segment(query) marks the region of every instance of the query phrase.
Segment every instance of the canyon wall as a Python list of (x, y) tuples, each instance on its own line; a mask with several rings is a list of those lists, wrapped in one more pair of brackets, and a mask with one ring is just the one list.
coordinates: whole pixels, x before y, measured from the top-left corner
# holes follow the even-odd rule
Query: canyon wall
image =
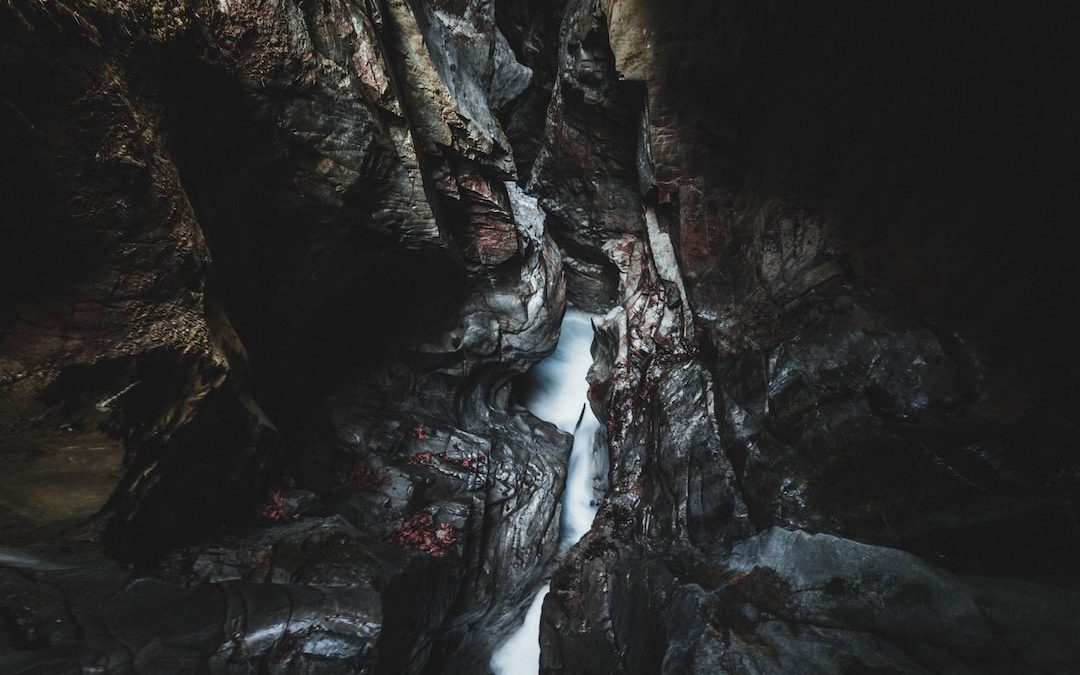
[[(552, 576), (540, 636), (543, 673), (1069, 673), (1077, 666), (1080, 550), (1080, 403), (1071, 351), (1078, 342), (1075, 222), (1076, 119), (1066, 102), (1080, 64), (1070, 45), (1078, 11), (1065, 3), (987, 8), (958, 3), (758, 2), (699, 0), (204, 0), (126, 2), (8, 0), (0, 5), (0, 219), (0, 609), (0, 662), (13, 672), (271, 672), (478, 673), (545, 577)], [(516, 404), (512, 380), (553, 350), (566, 301), (598, 314), (589, 399), (607, 431), (610, 489), (591, 532), (563, 557), (554, 554), (569, 437)]]

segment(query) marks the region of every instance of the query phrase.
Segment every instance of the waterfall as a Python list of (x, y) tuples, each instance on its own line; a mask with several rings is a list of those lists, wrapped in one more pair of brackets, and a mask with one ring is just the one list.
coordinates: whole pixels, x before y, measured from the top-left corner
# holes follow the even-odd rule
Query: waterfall
[[(563, 553), (587, 533), (596, 514), (594, 480), (596, 470), (592, 446), (600, 425), (588, 404), (586, 375), (592, 362), (591, 349), (593, 334), (590, 314), (569, 307), (562, 323), (560, 338), (555, 351), (532, 369), (522, 389), (523, 402), (532, 413), (575, 436), (568, 464), (567, 479), (562, 498), (562, 516), (560, 526), (559, 551)], [(546, 583), (535, 596), (527, 612), (523, 623), (493, 654), (490, 666), (497, 675), (537, 675), (539, 668), (539, 634), (542, 604), (549, 587)]]

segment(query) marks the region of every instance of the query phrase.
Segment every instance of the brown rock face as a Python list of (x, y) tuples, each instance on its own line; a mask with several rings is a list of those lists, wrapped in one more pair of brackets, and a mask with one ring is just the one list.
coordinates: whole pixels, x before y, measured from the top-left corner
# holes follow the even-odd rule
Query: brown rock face
[(150, 461), (125, 461), (124, 435), (136, 443), (150, 437), (166, 438), (189, 421), (207, 395), (227, 381), (229, 355), (221, 334), (230, 332), (227, 320), (208, 311), (205, 287), (209, 253), (159, 127), (152, 123), (157, 111), (144, 109), (131, 82), (106, 53), (107, 36), (73, 7), (5, 7), (4, 140), (3, 182), (5, 189), (2, 322), (3, 348), (0, 352), (0, 432), (5, 479), (4, 528), (10, 537), (79, 524), (100, 511), (127, 469)]
[[(75, 459), (67, 448), (96, 448), (95, 475), (67, 507), (45, 497), (65, 525), (91, 516), (102, 507), (123, 472), (153, 476), (161, 457), (138, 457), (142, 444), (166, 444), (221, 389), (268, 385), (264, 404), (281, 413), (307, 397), (286, 392), (299, 386), (318, 391), (350, 341), (376, 352), (396, 339), (388, 336), (448, 314), (468, 281), (460, 259), (483, 265), (503, 263), (522, 252), (503, 180), (511, 175), (507, 147), (485, 105), (447, 89), (422, 41), (418, 19), (403, 5), (364, 9), (337, 2), (316, 6), (231, 3), (106, 8), (90, 3), (5, 7), (5, 111), (5, 185), (10, 195), (4, 265), (4, 436), (13, 484), (23, 462), (30, 473), (54, 472)], [(435, 175), (439, 165), (455, 167), (445, 182), (426, 185), (422, 165)], [(27, 516), (37, 507), (12, 490), (10, 507)], [(247, 381), (246, 346), (266, 368)], [(478, 47), (493, 40), (489, 15), (488, 28), (465, 41)], [(357, 299), (344, 323), (337, 305), (351, 295)], [(248, 397), (238, 409), (250, 408), (256, 421), (263, 415)]]
[[(509, 379), (553, 349), (565, 298), (560, 254), (546, 233), (543, 212), (513, 183), (514, 159), (490, 108), (513, 99), (529, 80), (495, 27), (491, 4), (193, 2), (115, 4), (74, 1), (50, 4), (15, 2), (0, 7), (4, 222), (0, 347), (0, 452), (3, 542), (40, 548), (1, 557), (3, 609), (25, 614), (1, 669), (101, 667), (110, 672), (212, 671), (330, 663), (335, 672), (421, 672), (432, 662), (467, 673), (483, 667), (494, 640), (508, 628), (554, 553), (556, 513), (567, 449), (565, 437), (509, 403)], [(72, 560), (51, 547), (79, 543), (135, 563), (155, 580), (138, 579), (91, 553)], [(65, 566), (81, 571), (63, 600), (34, 576)], [(116, 594), (101, 604), (74, 599), (130, 582), (149, 593)], [(240, 579), (267, 583), (247, 598), (260, 609), (237, 610)], [(193, 620), (142, 630), (150, 615), (174, 610)], [(183, 592), (191, 583), (209, 583), (207, 596)], [(326, 594), (311, 589), (326, 584), (357, 589)], [(214, 636), (190, 637), (201, 626), (217, 626)], [(411, 521), (431, 525), (404, 537)], [(297, 585), (297, 596), (282, 595), (282, 584)]]

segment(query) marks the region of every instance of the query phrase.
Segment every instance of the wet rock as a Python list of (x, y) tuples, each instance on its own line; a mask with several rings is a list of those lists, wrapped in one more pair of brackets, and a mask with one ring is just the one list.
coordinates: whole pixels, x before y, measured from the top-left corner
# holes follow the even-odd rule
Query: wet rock
[[(439, 389), (418, 381), (417, 390), (383, 408), (363, 386), (332, 403), (339, 442), (348, 446), (348, 471), (325, 477), (336, 484), (329, 507), (345, 516), (371, 538), (388, 543), (409, 561), (400, 574), (388, 578), (382, 594), (389, 612), (380, 665), (387, 672), (421, 672), (426, 664), (437, 663), (444, 672), (473, 672), (484, 666), (500, 636), (510, 629), (542, 579), (542, 572), (554, 554), (558, 531), (558, 504), (571, 439), (519, 409), (502, 412), (490, 405), (508, 405), (496, 392), (477, 389), (477, 399), (460, 412), (435, 397)], [(539, 335), (550, 335), (543, 322), (509, 336), (505, 348), (535, 349)], [(482, 386), (504, 387), (508, 372), (498, 377), (489, 362), (507, 356), (485, 350), (469, 354), (468, 358), (489, 360)], [(318, 485), (320, 468), (312, 465), (300, 473), (304, 480)]]
[[(1073, 537), (1054, 513), (1067, 511), (1075, 487), (1039, 472), (1038, 463), (1018, 465), (1009, 459), (1018, 430), (1047, 425), (1040, 434), (1048, 454), (1071, 443), (1068, 432), (1048, 420), (1017, 420), (1000, 426), (979, 415), (965, 359), (951, 344), (915, 322), (895, 318), (879, 300), (846, 296), (840, 305), (820, 295), (796, 306), (807, 317), (795, 335), (754, 366), (721, 357), (721, 381), (734, 382), (737, 371), (761, 373), (763, 387), (724, 386), (722, 413), (732, 455), (740, 458), (743, 491), (756, 521), (849, 534), (940, 556), (962, 569), (989, 574), (1014, 574), (1068, 580), (1066, 558), (1049, 552), (1024, 562), (1011, 553), (1019, 544), (1058, 548), (1058, 538), (1032, 542), (1013, 525), (1016, 512), (1036, 513), (1067, 539)], [(1010, 536), (982, 539), (988, 527)], [(821, 307), (816, 316), (806, 311), (806, 305)]]
[[(847, 663), (864, 668), (890, 668), (896, 672), (1067, 672), (1077, 657), (1059, 631), (1067, 632), (1077, 596), (1050, 585), (982, 578), (955, 577), (906, 552), (866, 545), (834, 537), (773, 528), (736, 546), (727, 564), (731, 580), (715, 600), (718, 610), (736, 587), (747, 586), (750, 576), (768, 576), (769, 581), (742, 596), (761, 614), (754, 613), (741, 642), (759, 645), (737, 657), (729, 653), (721, 656), (719, 662), (754, 662), (760, 672), (786, 672), (792, 669), (819, 672)], [(799, 637), (798, 626), (808, 622), (818, 627)], [(1045, 624), (1047, 631), (1030, 632), (1031, 622)], [(731, 625), (716, 628), (736, 631)]]
[[(774, 528), (737, 544), (728, 558), (662, 561), (654, 557), (613, 558), (600, 569), (592, 559), (585, 562), (578, 586), (585, 594), (550, 596), (545, 607), (544, 672), (682, 673), (687, 672), (823, 673), (846, 669), (888, 672), (1068, 672), (1077, 657), (1067, 638), (1077, 596), (1052, 585), (973, 577), (956, 577), (908, 553), (828, 536)], [(597, 619), (595, 597), (604, 597), (609, 630), (583, 630), (574, 615)], [(1049, 631), (1029, 631), (1031, 623), (1053, 626)]]
[(529, 84), (521, 94), (496, 110), (498, 118), (513, 146), (518, 175), (524, 179), (529, 176), (543, 141), (546, 113), (556, 78), (559, 32), (567, 0), (544, 0), (540, 2), (517, 0), (502, 0), (496, 4), (496, 19), (500, 33), (504, 35), (517, 60), (532, 72)]
[(282, 491), (282, 503), (285, 514), (290, 518), (294, 518), (302, 516), (320, 507), (320, 500), (317, 494), (309, 490), (290, 489)]
[[(955, 611), (927, 598), (973, 596), (971, 582), (999, 593), (1051, 597), (1056, 584), (1075, 586), (1076, 530), (1069, 516), (1076, 504), (1074, 411), (1050, 362), (1070, 360), (1045, 339), (1072, 330), (1073, 323), (1048, 306), (1042, 318), (1008, 298), (993, 313), (1001, 329), (992, 329), (977, 307), (946, 300), (947, 288), (979, 296), (973, 285), (956, 284), (952, 262), (932, 272), (916, 260), (949, 258), (963, 265), (1005, 256), (1021, 268), (1033, 259), (1018, 251), (952, 248), (956, 242), (1001, 215), (987, 211), (944, 219), (920, 207), (920, 236), (897, 234), (898, 195), (847, 160), (833, 162), (833, 140), (852, 148), (876, 147), (882, 137), (921, 144), (903, 161), (929, 157), (934, 142), (903, 125), (868, 133), (839, 129), (827, 112), (789, 104), (804, 79), (828, 71), (829, 59), (859, 60), (861, 40), (827, 48), (804, 62), (802, 24), (861, 35), (865, 18), (884, 36), (910, 29), (867, 14), (857, 21), (780, 4), (758, 13), (732, 3), (571, 3), (561, 36), (563, 54), (558, 88), (575, 81), (586, 106), (554, 93), (548, 135), (567, 133), (562, 143), (546, 147), (533, 173), (534, 189), (560, 203), (551, 210), (585, 224), (560, 242), (572, 258), (610, 261), (619, 273), (618, 306), (599, 327), (590, 396), (610, 435), (612, 487), (592, 530), (557, 571), (545, 606), (541, 641), (543, 672), (937, 672), (1001, 672), (1064, 668), (1076, 655), (1037, 665), (993, 642), (999, 631), (1022, 630), (1028, 620), (1053, 626), (1071, 599), (1003, 627), (962, 619), (955, 630), (943, 625)], [(935, 562), (881, 554), (881, 585), (865, 594), (894, 598), (912, 566), (938, 577), (941, 585), (903, 600), (936, 619), (938, 632), (979, 633), (952, 636), (972, 647), (968, 652), (925, 635), (882, 638), (903, 632), (908, 618), (882, 611), (876, 618), (814, 606), (795, 628), (784, 608), (807, 593), (790, 576), (763, 565), (743, 570), (722, 595), (706, 603), (710, 585), (691, 569), (722, 568), (727, 552), (776, 525), (855, 539), (905, 548)], [(633, 165), (638, 193), (626, 189), (622, 213), (644, 215), (638, 228), (598, 232), (587, 185), (560, 188), (576, 174), (605, 178)], [(584, 157), (567, 132), (582, 109), (618, 139)], [(1005, 316), (1035, 322), (1047, 360), (1003, 344), (1003, 333), (1020, 340)], [(596, 114), (613, 92), (640, 86), (637, 113), (623, 124)], [(840, 97), (850, 106), (907, 105), (888, 94), (859, 87)], [(983, 191), (949, 175), (952, 197), (933, 189), (935, 208), (953, 213), (950, 199)], [(1010, 371), (1021, 362), (1047, 375), (1047, 389), (1038, 393)], [(836, 544), (836, 555), (853, 564), (887, 549)], [(897, 171), (891, 163), (887, 173), (912, 188), (925, 177), (912, 163)], [(1072, 298), (1076, 281), (1049, 271), (1039, 277)], [(845, 187), (819, 179), (824, 165), (836, 167)], [(820, 147), (793, 129), (829, 130)], [(574, 26), (588, 26), (593, 39), (577, 43)], [(938, 92), (926, 99), (957, 106), (952, 96)], [(943, 34), (960, 25), (955, 17), (941, 17)], [(790, 552), (807, 571), (819, 563)], [(984, 585), (960, 574), (994, 577)]]
[[(317, 585), (266, 584), (236, 581), (188, 587), (154, 578), (132, 578), (130, 572), (96, 555), (72, 557), (54, 555), (48, 562), (59, 569), (44, 575), (39, 568), (19, 566), (1, 568), (5, 610), (22, 613), (22, 625), (8, 637), (18, 649), (5, 649), (0, 658), (7, 672), (80, 672), (87, 667), (109, 673), (194, 671), (213, 673), (233, 672), (237, 668), (259, 667), (271, 672), (289, 672), (299, 668), (314, 672), (370, 673), (377, 655), (375, 648), (381, 620), (377, 595), (367, 585), (330, 589)], [(36, 632), (43, 621), (48, 623), (48, 634)]]
[(568, 2), (559, 35), (557, 70), (542, 147), (533, 166), (529, 185), (551, 217), (550, 230), (567, 257), (569, 295), (576, 305), (593, 312), (603, 312), (617, 301), (618, 274), (610, 257), (604, 254), (604, 245), (626, 233), (641, 233), (644, 229), (635, 159), (638, 120), (643, 104), (640, 88), (619, 79), (608, 43), (606, 22), (599, 2)]
[[(111, 551), (170, 581), (133, 580), (162, 594), (160, 605), (204, 615), (234, 588), (269, 607), (249, 638), (223, 648), (211, 630), (181, 638), (183, 649), (161, 646), (191, 625), (149, 627), (134, 638), (137, 655), (108, 664), (107, 671), (246, 668), (367, 672), (379, 654), (384, 672), (419, 672), (431, 662), (473, 673), (537, 585), (552, 556), (567, 439), (510, 404), (509, 381), (554, 348), (566, 296), (560, 257), (535, 201), (514, 184), (514, 157), (492, 109), (510, 104), (531, 80), (495, 23), (494, 3), (191, 3), (108, 7), (72, 1), (47, 8), (23, 2), (0, 10), (5, 39), (3, 93), (4, 135), (26, 158), (4, 160), (3, 175), (41, 186), (13, 203), (19, 229), (14, 258), (44, 250), (31, 225), (40, 203), (54, 204), (43, 232), (59, 234), (58, 268), (79, 249), (108, 251), (32, 295), (4, 294), (4, 396), (12, 425), (32, 425), (4, 432), (2, 462), (13, 471), (4, 507), (35, 520), (4, 519), (4, 527), (42, 539), (101, 510), (105, 523), (74, 535), (104, 538)], [(349, 604), (363, 588), (364, 621), (343, 612), (352, 629), (320, 625), (319, 605)], [(134, 597), (99, 611), (137, 617), (151, 601)], [(74, 639), (47, 641), (59, 653), (84, 654)], [(195, 581), (212, 589), (196, 597), (177, 584)], [(47, 491), (13, 489), (32, 476)], [(383, 622), (395, 627), (392, 638), (380, 640)], [(298, 624), (291, 628), (279, 620), (290, 610)]]

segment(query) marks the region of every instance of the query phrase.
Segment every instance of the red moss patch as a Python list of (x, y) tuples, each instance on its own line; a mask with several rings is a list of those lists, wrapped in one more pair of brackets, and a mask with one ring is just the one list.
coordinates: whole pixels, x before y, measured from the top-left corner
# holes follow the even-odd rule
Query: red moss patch
[(338, 472), (337, 476), (339, 484), (345, 487), (363, 491), (377, 491), (389, 483), (390, 479), (388, 474), (381, 472), (362, 462), (357, 462), (348, 469)]
[(390, 538), (392, 542), (404, 549), (424, 552), (434, 557), (443, 557), (447, 555), (457, 540), (457, 531), (451, 523), (439, 523), (438, 528), (434, 526), (431, 514), (423, 511), (412, 515), (404, 521), (398, 524)]
[(282, 492), (279, 490), (274, 492), (270, 499), (257, 509), (257, 515), (261, 518), (273, 522), (280, 522), (290, 519), (284, 508), (284, 498)]
[(425, 452), (417, 453), (408, 459), (408, 464), (416, 466), (433, 466), (438, 461), (478, 475), (484, 474), (487, 467), (487, 456), (483, 453), (479, 453), (474, 457), (459, 457), (451, 456), (446, 453)]
[(419, 452), (408, 459), (408, 464), (412, 465), (427, 466), (433, 466), (435, 455), (431, 452)]

